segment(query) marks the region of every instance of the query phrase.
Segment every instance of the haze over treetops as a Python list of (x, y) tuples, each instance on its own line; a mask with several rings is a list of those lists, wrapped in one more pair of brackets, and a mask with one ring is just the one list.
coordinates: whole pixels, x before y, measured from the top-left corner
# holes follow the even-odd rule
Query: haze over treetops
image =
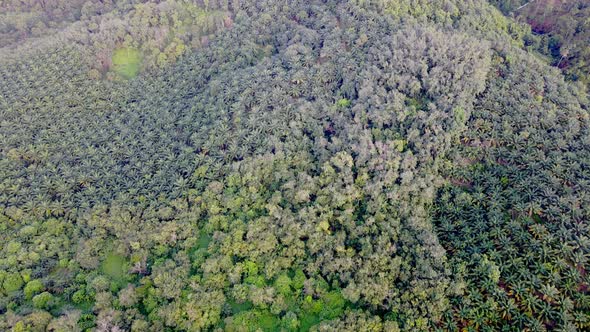
[(583, 1), (385, 0), (190, 0), (64, 1), (8, 0), (0, 3), (0, 331), (585, 331), (590, 329), (590, 128), (587, 53), (590, 6)]

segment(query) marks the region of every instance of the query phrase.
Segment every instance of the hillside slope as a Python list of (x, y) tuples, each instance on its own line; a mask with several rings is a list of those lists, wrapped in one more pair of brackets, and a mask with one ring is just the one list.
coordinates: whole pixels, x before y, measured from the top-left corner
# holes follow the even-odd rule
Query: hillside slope
[(559, 71), (524, 49), (531, 29), (506, 17), (485, 1), (256, 1), (180, 1), (134, 2), (80, 17), (54, 35), (25, 36), (12, 29), (0, 55), (0, 155), (0, 329), (18, 331), (198, 331), (202, 330), (273, 331), (579, 330), (590, 329), (590, 278), (587, 272), (590, 255), (590, 121), (587, 96), (565, 80)]

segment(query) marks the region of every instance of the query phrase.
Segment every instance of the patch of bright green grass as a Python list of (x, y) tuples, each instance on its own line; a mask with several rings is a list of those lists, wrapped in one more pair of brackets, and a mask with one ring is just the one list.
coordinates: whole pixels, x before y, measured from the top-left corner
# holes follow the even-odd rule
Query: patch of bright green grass
[(280, 327), (280, 322), (279, 318), (266, 310), (253, 309), (255, 310), (243, 311), (233, 316), (233, 321), (231, 325), (226, 327), (226, 330), (231, 331), (278, 331)]
[(124, 257), (114, 254), (109, 254), (103, 262), (101, 268), (102, 268), (102, 272), (117, 282), (122, 282), (126, 278), (127, 272), (127, 263)]
[(139, 50), (132, 48), (118, 48), (114, 53), (112, 59), (113, 67), (114, 71), (122, 77), (129, 79), (135, 77), (139, 71), (142, 58)]

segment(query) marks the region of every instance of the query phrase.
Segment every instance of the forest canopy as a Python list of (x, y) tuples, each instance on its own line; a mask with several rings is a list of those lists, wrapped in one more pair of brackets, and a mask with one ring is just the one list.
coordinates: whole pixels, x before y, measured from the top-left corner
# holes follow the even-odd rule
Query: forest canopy
[[(0, 2), (0, 331), (581, 331), (590, 329), (590, 118), (584, 50), (578, 42), (565, 53), (566, 46), (588, 34), (586, 4), (562, 5), (543, 32), (532, 18), (537, 8), (517, 1), (403, 0), (210, 0), (116, 1), (11, 0)], [(570, 15), (580, 24), (574, 34), (563, 29)]]

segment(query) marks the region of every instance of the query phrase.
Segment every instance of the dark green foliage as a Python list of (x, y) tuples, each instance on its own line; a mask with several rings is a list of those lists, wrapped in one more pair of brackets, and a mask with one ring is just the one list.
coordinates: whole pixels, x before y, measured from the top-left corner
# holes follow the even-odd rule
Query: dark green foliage
[[(458, 325), (473, 326), (489, 326), (499, 329), (519, 330), (540, 328), (587, 329), (590, 293), (586, 290), (589, 280), (586, 273), (588, 246), (587, 236), (590, 213), (587, 193), (590, 188), (586, 172), (590, 166), (589, 116), (582, 107), (586, 101), (583, 95), (565, 88), (560, 78), (523, 54), (515, 54), (516, 59), (508, 64), (499, 64), (496, 72), (502, 72), (502, 81), (490, 79), (485, 94), (481, 97), (471, 120), (473, 130), (467, 133), (462, 139), (465, 144), (457, 147), (458, 155), (469, 155), (474, 165), (452, 169), (448, 175), (475, 185), (471, 188), (449, 187), (443, 190), (436, 205), (439, 236), (456, 270), (457, 282), (466, 284), (465, 292), (454, 300), (458, 305), (455, 315)], [(535, 100), (537, 95), (543, 95), (542, 103)], [(532, 68), (538, 68), (534, 75), (528, 71)], [(490, 306), (501, 311), (490, 312)]]

